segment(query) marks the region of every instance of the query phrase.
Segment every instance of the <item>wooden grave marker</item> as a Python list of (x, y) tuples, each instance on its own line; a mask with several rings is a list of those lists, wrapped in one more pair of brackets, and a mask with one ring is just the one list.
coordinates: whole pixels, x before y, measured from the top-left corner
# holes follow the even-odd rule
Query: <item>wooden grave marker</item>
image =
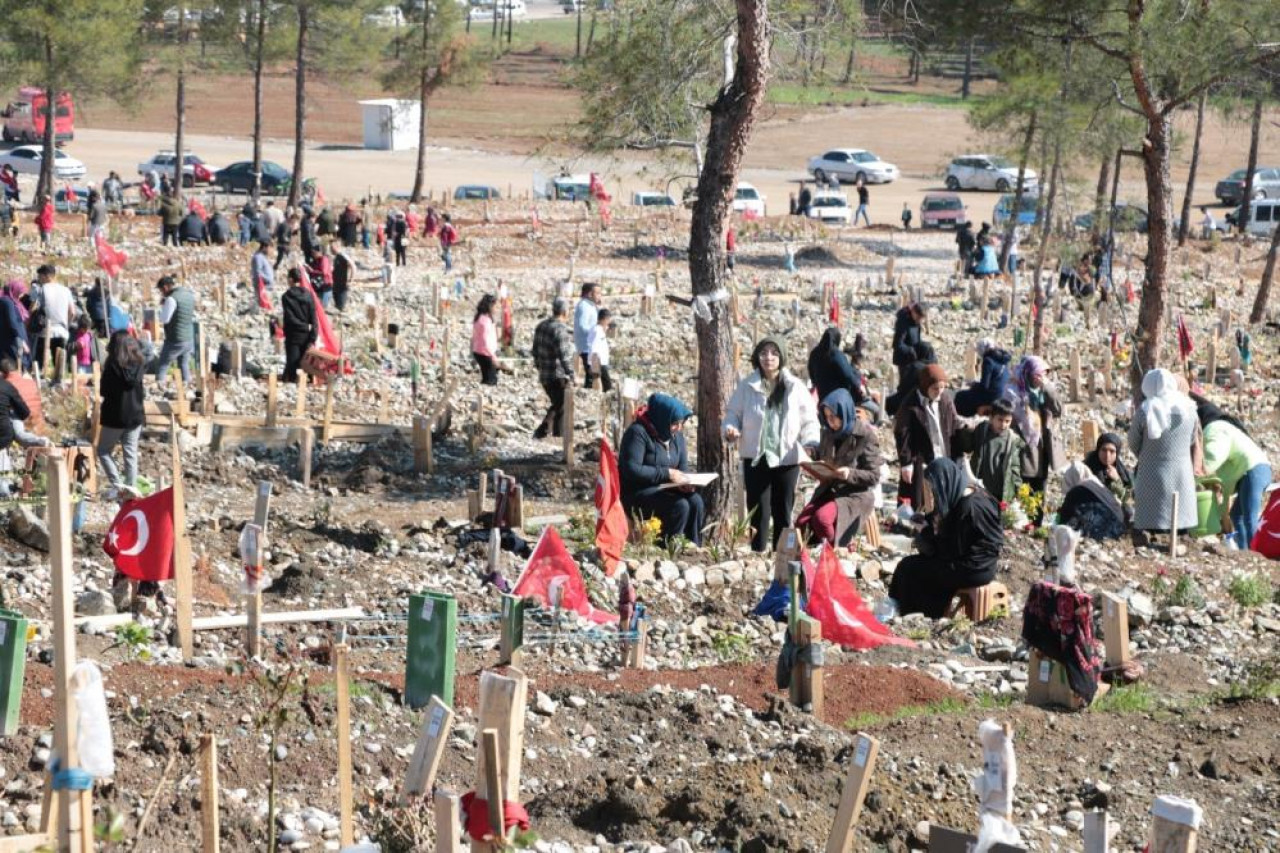
[[(255, 550), (255, 567), (257, 575), (256, 584), (261, 585), (264, 555), (267, 539), (267, 527), (273, 486), (269, 480), (259, 481), (257, 485), (253, 523), (258, 529), (257, 546)], [(258, 657), (260, 651), (262, 611), (262, 595), (260, 590), (246, 593), (246, 652), (250, 658)]]
[(842, 792), (839, 807), (825, 849), (826, 853), (852, 853), (855, 828), (862, 809), (874, 770), (879, 744), (878, 740), (860, 731), (856, 736), (854, 751)]
[(202, 852), (207, 853), (219, 853), (220, 845), (219, 791), (216, 737), (212, 734), (206, 733), (201, 736), (200, 758), (201, 768), (201, 800)]
[(432, 696), (428, 705), (424, 723), (409, 764), (401, 794), (401, 804), (406, 805), (415, 798), (420, 798), (431, 793), (453, 726), (455, 717), (453, 710), (436, 696)]
[(336, 688), (336, 733), (338, 757), (338, 777), (340, 808), (340, 842), (345, 847), (354, 844), (354, 810), (352, 784), (352, 766), (350, 716), (350, 691), (348, 665), (348, 647), (344, 642), (334, 645), (334, 657)]

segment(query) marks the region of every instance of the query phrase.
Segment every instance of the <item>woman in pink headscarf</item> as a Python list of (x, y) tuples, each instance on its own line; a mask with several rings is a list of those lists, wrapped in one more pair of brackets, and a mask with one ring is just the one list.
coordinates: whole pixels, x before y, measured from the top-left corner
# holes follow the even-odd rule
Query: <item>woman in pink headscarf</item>
[(1064, 458), (1055, 440), (1054, 423), (1062, 414), (1061, 405), (1051, 384), (1047, 379), (1050, 366), (1042, 359), (1032, 354), (1022, 358), (1014, 369), (1006, 395), (1014, 410), (1014, 425), (1026, 445), (1022, 460), (1023, 481), (1035, 492), (1043, 492), (1049, 473), (1063, 466)]

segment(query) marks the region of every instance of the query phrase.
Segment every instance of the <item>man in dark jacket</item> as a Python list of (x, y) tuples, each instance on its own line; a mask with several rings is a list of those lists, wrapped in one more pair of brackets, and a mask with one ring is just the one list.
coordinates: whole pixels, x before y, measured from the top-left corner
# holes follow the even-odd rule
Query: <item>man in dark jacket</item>
[(331, 236), (335, 234), (335, 218), (332, 211), (329, 207), (325, 206), (320, 211), (316, 219), (316, 234), (320, 237)]
[(179, 228), (183, 220), (183, 212), (180, 202), (170, 193), (165, 193), (159, 203), (159, 210), (162, 226), (162, 245), (179, 245)]
[(921, 324), (927, 313), (927, 305), (922, 302), (914, 302), (896, 311), (892, 345), (892, 360), (899, 370), (899, 379), (901, 380), (906, 367), (916, 360), (916, 346), (922, 342)]
[(655, 393), (637, 413), (636, 419), (624, 434), (620, 444), (618, 461), (621, 486), (621, 500), (629, 517), (658, 518), (661, 523), (661, 535), (664, 542), (681, 535), (696, 545), (701, 544), (705, 510), (701, 495), (685, 482), (684, 474), (688, 468), (687, 444), (682, 432), (683, 424), (693, 413), (675, 397)]
[(535, 329), (532, 350), (533, 359), (543, 388), (549, 399), (549, 408), (542, 422), (533, 434), (535, 439), (545, 438), (550, 430), (553, 436), (561, 437), (566, 389), (571, 388), (574, 376), (576, 356), (573, 335), (565, 321), (568, 316), (568, 300), (558, 296), (553, 302), (551, 316), (543, 320)]
[(286, 360), (284, 370), (283, 381), (292, 383), (296, 381), (298, 369), (306, 352), (316, 342), (318, 331), (314, 304), (311, 294), (302, 286), (300, 272), (294, 268), (289, 270), (288, 277), (290, 285), (281, 299)]
[(344, 311), (347, 299), (348, 289), (354, 273), (354, 265), (343, 249), (336, 249), (333, 256), (333, 284), (332, 297), (335, 308), (340, 312)]
[(966, 272), (970, 264), (976, 243), (976, 238), (973, 232), (971, 223), (965, 222), (958, 229), (955, 240), (958, 247), (958, 254)]
[(819, 400), (825, 399), (830, 393), (838, 388), (845, 388), (856, 401), (862, 390), (861, 385), (848, 358), (840, 348), (841, 334), (838, 326), (831, 326), (824, 333), (818, 345), (811, 351), (808, 361), (809, 380), (817, 392)]
[(922, 369), (918, 383), (918, 390), (908, 395), (895, 415), (894, 433), (900, 471), (899, 498), (910, 498), (914, 509), (921, 511), (923, 500), (924, 470), (934, 459), (951, 458), (959, 454), (953, 451), (953, 439), (958, 423), (951, 394), (947, 389), (947, 376), (941, 365), (933, 364)]
[(309, 258), (319, 249), (319, 240), (317, 235), (315, 221), (310, 207), (304, 207), (302, 216), (298, 227), (301, 252), (304, 258)]
[(214, 211), (206, 225), (206, 230), (209, 243), (213, 245), (225, 245), (231, 242), (232, 233), (230, 221), (219, 211)]
[(179, 237), (182, 245), (199, 245), (208, 243), (208, 233), (204, 222), (195, 211), (189, 211), (181, 221), (179, 227)]

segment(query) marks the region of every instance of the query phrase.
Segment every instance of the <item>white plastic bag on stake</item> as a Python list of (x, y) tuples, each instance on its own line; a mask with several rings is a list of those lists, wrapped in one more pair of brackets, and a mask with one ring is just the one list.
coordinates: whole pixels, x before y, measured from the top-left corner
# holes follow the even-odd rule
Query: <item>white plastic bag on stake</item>
[(974, 853), (984, 853), (998, 842), (1020, 847), (1020, 839), (1016, 828), (1009, 819), (1013, 806), (1013, 794), (1017, 779), (1017, 765), (1012, 742), (1012, 734), (991, 718), (980, 724), (979, 738), (983, 753), (983, 771), (973, 779), (973, 786), (980, 799), (981, 827)]
[(239, 550), (244, 567), (244, 584), (243, 591), (247, 594), (255, 594), (261, 592), (269, 583), (271, 579), (259, 565), (259, 551), (263, 552), (263, 562), (265, 562), (266, 538), (261, 526), (251, 523), (246, 523), (240, 535)]
[(94, 662), (87, 660), (80, 660), (71, 674), (77, 711), (77, 747), (79, 768), (98, 778), (113, 777), (115, 770), (112, 735), (101, 672)]

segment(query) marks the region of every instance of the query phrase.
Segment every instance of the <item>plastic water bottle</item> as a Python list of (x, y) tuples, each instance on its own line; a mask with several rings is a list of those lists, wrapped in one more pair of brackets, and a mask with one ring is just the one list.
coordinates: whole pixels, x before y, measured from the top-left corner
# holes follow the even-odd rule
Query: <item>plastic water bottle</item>
[(81, 660), (73, 670), (72, 682), (76, 687), (75, 691), (78, 719), (77, 746), (80, 768), (98, 778), (113, 777), (115, 770), (112, 735), (101, 673), (96, 664), (88, 660)]
[(877, 620), (882, 623), (887, 623), (896, 618), (899, 614), (899, 609), (898, 602), (893, 597), (887, 597), (877, 603), (874, 609), (874, 615)]

